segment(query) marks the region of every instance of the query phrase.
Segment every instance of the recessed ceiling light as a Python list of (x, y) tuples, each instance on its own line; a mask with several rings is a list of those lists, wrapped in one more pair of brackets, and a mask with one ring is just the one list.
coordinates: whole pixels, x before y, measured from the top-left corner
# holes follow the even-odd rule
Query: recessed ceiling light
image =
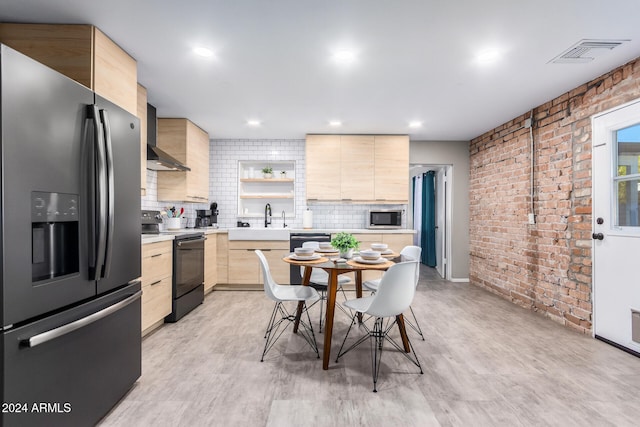
[(486, 49), (481, 51), (476, 54), (476, 62), (479, 64), (490, 64), (496, 62), (501, 56), (500, 52), (496, 49)]
[(257, 120), (248, 120), (247, 123), (247, 125), (252, 126), (259, 126), (261, 125), (261, 121)]
[(356, 57), (354, 52), (350, 50), (346, 50), (342, 49), (344, 50), (339, 50), (335, 52), (334, 51), (333, 57), (332, 55), (334, 61), (340, 64), (350, 64), (354, 62)]
[(412, 121), (410, 122), (409, 123), (409, 127), (412, 128), (417, 128), (422, 127), (422, 124), (424, 124), (420, 121)]
[(338, 120), (331, 120), (333, 121), (329, 121), (329, 125), (334, 127), (338, 127), (342, 125), (342, 122)]
[(211, 49), (204, 47), (195, 47), (193, 50), (194, 53), (200, 56), (205, 57), (211, 57), (213, 56), (213, 52)]

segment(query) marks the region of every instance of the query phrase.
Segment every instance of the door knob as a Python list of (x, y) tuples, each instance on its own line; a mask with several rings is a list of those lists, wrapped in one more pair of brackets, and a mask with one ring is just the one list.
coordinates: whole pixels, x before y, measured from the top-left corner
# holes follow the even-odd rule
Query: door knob
[(603, 240), (604, 238), (604, 237), (603, 233), (593, 233), (592, 235), (592, 239), (599, 240)]

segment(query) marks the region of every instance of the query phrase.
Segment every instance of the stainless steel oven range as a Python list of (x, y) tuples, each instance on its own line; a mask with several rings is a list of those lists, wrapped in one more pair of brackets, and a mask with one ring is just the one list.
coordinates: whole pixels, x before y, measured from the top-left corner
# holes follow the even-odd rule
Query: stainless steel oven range
[(174, 237), (173, 250), (172, 313), (165, 317), (165, 322), (175, 322), (202, 303), (204, 299), (204, 243), (206, 239), (203, 233), (197, 232), (192, 233), (178, 234)]

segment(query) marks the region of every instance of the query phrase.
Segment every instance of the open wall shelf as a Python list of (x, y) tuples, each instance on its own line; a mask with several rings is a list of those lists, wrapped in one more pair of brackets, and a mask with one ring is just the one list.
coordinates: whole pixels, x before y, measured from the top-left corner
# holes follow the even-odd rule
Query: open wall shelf
[[(263, 217), (266, 204), (270, 204), (273, 217), (279, 217), (284, 211), (287, 218), (295, 217), (295, 161), (238, 161), (238, 217)], [(271, 177), (264, 177), (262, 171), (264, 167), (271, 167), (273, 172)]]

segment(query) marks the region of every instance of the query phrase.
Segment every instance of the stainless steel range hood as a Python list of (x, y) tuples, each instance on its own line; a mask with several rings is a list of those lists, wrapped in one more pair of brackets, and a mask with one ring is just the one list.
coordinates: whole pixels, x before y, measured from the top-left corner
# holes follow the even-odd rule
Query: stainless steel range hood
[(156, 108), (150, 104), (147, 104), (147, 169), (161, 171), (188, 171), (192, 170), (173, 157), (156, 146), (157, 132), (157, 125)]
[(165, 171), (190, 171), (190, 168), (182, 164), (176, 159), (171, 156), (157, 147), (147, 144), (147, 169)]

